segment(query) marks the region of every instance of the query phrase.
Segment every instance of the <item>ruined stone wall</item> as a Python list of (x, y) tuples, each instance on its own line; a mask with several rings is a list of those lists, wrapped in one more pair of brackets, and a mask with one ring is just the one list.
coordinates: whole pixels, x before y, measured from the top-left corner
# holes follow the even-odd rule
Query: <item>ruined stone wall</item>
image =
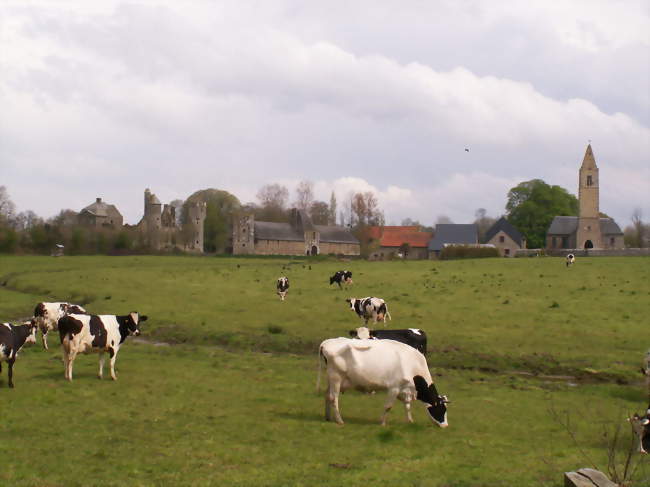
[(255, 254), (262, 255), (305, 255), (305, 245), (303, 241), (266, 240), (257, 240), (255, 243)]

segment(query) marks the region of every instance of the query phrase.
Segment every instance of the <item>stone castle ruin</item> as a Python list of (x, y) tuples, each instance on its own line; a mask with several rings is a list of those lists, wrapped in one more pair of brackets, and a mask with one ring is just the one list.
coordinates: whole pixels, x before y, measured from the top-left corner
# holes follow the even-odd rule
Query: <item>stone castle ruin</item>
[(187, 209), (187, 218), (181, 228), (176, 223), (176, 208), (168, 204), (161, 204), (160, 200), (147, 188), (144, 193), (144, 215), (136, 227), (150, 247), (155, 250), (167, 250), (178, 249), (188, 252), (203, 253), (204, 234), (203, 225), (207, 211), (205, 203), (189, 203)]

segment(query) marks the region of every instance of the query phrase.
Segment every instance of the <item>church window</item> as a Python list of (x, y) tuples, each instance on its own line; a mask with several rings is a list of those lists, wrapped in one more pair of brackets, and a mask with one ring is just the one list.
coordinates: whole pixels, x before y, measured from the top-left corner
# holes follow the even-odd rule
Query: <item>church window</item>
[(592, 186), (593, 184), (592, 176), (591, 175), (587, 175), (587, 186)]
[(502, 234), (499, 238), (499, 242), (503, 243), (505, 242), (505, 238)]

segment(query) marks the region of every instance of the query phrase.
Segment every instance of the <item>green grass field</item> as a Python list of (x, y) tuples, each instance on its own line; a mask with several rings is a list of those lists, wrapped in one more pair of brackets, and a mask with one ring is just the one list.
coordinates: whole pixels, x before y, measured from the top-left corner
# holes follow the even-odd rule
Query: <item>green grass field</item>
[[(75, 363), (75, 382), (65, 383), (56, 333), (51, 335), (49, 353), (35, 346), (23, 349), (14, 369), (15, 390), (6, 387), (6, 365), (0, 383), (0, 485), (56, 486), (116, 485), (495, 486), (562, 485), (562, 472), (588, 466), (607, 470), (607, 433), (622, 423), (627, 436), (626, 415), (647, 406), (639, 366), (649, 346), (650, 258), (583, 258), (568, 270), (560, 258), (369, 263), (279, 258), (121, 257), (0, 257), (0, 320), (5, 321), (30, 316), (36, 302), (44, 300), (71, 300), (96, 313), (126, 313), (134, 309), (151, 317), (143, 326), (143, 337), (166, 345), (126, 341), (117, 358), (118, 382), (96, 380), (97, 356), (80, 356)], [(344, 427), (323, 421), (323, 397), (315, 393), (317, 343), (326, 338), (345, 335), (360, 323), (343, 300), (370, 295), (386, 298), (393, 320), (389, 328), (421, 327), (429, 334), (429, 362), (439, 390), (450, 397), (449, 428), (441, 431), (429, 422), (423, 409), (415, 408), (415, 425), (406, 424), (401, 404), (392, 409), (387, 428), (379, 425), (384, 396), (350, 392), (340, 398)], [(355, 285), (344, 292), (328, 285), (328, 276), (340, 268), (353, 270)], [(292, 283), (285, 303), (275, 295), (275, 279), (284, 273)], [(646, 459), (637, 470), (635, 485), (650, 485), (650, 466)], [(552, 412), (570, 416), (577, 446)], [(629, 438), (616, 451), (622, 459)]]

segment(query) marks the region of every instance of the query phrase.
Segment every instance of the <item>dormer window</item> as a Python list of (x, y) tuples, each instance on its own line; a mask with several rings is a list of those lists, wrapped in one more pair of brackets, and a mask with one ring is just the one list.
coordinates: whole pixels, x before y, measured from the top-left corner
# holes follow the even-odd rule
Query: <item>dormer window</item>
[(593, 184), (593, 180), (591, 175), (587, 175), (587, 180), (586, 182), (587, 186), (592, 186)]

